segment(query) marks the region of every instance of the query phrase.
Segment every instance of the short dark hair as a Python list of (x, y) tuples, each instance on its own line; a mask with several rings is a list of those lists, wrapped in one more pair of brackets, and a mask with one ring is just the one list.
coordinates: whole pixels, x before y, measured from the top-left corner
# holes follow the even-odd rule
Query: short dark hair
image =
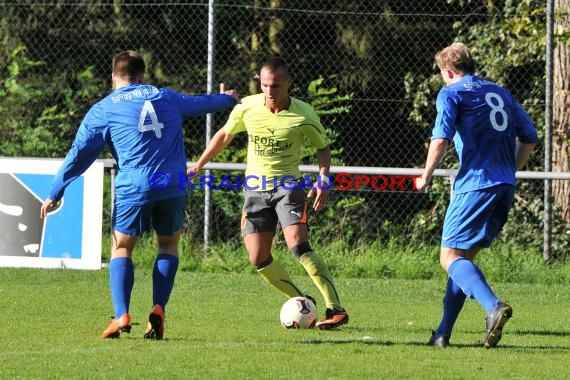
[(459, 42), (455, 42), (440, 51), (434, 56), (438, 67), (441, 69), (448, 69), (456, 73), (465, 74), (474, 74), (476, 68), (475, 62), (471, 54), (465, 45)]
[(127, 79), (132, 82), (137, 81), (140, 76), (144, 73), (146, 68), (144, 60), (142, 56), (138, 52), (129, 50), (121, 52), (115, 56), (113, 63), (113, 72), (120, 77)]
[(263, 65), (262, 65), (261, 69), (268, 69), (272, 71), (277, 71), (281, 70), (290, 75), (289, 69), (287, 64), (285, 60), (283, 58), (279, 57), (270, 57), (272, 58), (267, 59)]

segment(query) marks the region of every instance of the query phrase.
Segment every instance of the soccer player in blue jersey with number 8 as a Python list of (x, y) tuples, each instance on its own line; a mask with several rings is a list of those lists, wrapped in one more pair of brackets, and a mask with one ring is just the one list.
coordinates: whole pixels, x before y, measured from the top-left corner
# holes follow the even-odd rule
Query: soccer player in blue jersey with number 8
[(437, 115), (428, 151), (425, 168), (422, 176), (416, 180), (416, 188), (422, 192), (427, 188), (434, 171), (447, 150), (450, 141), (454, 142), (459, 160), (459, 169), (454, 183), (453, 196), (446, 213), (443, 227), (440, 256), (440, 264), (448, 274), (447, 288), (443, 301), (443, 316), (439, 326), (427, 344), (443, 348), (449, 345), (452, 329), (467, 296), (474, 298), (481, 304), (487, 313), (484, 347), (488, 348), (495, 347), (501, 338), (504, 325), (512, 315), (511, 306), (499, 300), (486, 281), (485, 276), (472, 261), (481, 248), (488, 247), (505, 223), (514, 199), (515, 187), (515, 172), (524, 166), (538, 138), (535, 128), (528, 115), (513, 98), (509, 91), (495, 83), (474, 75), (476, 65), (464, 43), (454, 43), (436, 54), (435, 59), (446, 86), (440, 90), (436, 101)]
[(114, 58), (112, 77), (114, 91), (92, 107), (83, 119), (70, 150), (53, 181), (49, 197), (41, 206), (41, 217), (45, 218), (63, 196), (66, 186), (84, 172), (97, 158), (107, 144), (117, 162), (118, 169), (115, 184), (115, 195), (112, 219), (112, 251), (109, 265), (110, 285), (115, 314), (100, 338), (118, 338), (121, 332), (131, 332), (131, 318), (129, 311), (130, 301), (134, 280), (132, 253), (140, 236), (152, 227), (157, 233), (158, 252), (153, 270), (153, 303), (144, 337), (148, 339), (162, 339), (164, 334), (165, 308), (171, 293), (178, 266), (178, 243), (184, 220), (187, 190), (179, 181), (180, 175), (186, 174), (186, 157), (183, 139), (183, 119), (228, 109), (237, 103), (237, 93), (233, 90), (225, 91), (222, 84), (220, 94), (192, 96), (142, 83), (144, 79), (145, 63), (142, 55), (133, 51), (123, 51)]

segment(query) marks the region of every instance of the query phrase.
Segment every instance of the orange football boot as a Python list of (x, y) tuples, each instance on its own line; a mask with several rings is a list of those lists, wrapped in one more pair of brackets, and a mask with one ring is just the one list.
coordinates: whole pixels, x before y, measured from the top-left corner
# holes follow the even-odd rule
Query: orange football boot
[(316, 323), (315, 327), (320, 330), (329, 330), (337, 327), (344, 324), (348, 323), (349, 317), (345, 310), (339, 310), (327, 308), (324, 319)]
[(122, 332), (130, 333), (131, 327), (131, 318), (129, 314), (125, 313), (119, 318), (113, 318), (109, 324), (107, 325), (106, 330), (102, 333), (101, 337), (102, 339), (113, 338), (118, 338)]

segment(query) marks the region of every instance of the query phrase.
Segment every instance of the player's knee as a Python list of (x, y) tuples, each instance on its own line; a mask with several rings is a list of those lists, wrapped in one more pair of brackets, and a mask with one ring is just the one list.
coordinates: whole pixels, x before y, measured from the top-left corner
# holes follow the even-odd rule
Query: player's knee
[(291, 251), (297, 259), (300, 259), (302, 256), (304, 254), (312, 251), (312, 249), (309, 242), (305, 241), (289, 249), (291, 250)]

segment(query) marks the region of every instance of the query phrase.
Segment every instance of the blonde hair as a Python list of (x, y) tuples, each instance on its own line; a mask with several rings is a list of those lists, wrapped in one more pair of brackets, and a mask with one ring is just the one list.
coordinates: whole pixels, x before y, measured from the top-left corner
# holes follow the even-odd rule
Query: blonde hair
[(466, 46), (463, 43), (455, 42), (438, 52), (435, 56), (436, 65), (441, 69), (447, 69), (459, 74), (465, 75), (466, 74), (473, 74), (475, 71), (475, 63), (473, 58)]

